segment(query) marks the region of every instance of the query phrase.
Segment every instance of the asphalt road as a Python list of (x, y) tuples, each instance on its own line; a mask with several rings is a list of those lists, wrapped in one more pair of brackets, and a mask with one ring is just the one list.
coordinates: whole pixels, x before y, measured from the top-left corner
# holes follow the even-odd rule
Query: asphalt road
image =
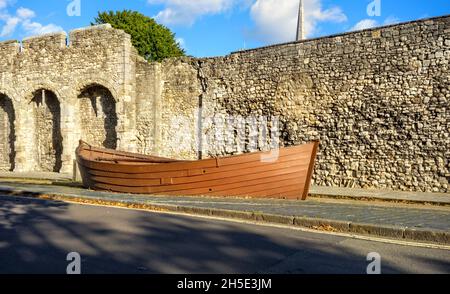
[(65, 273), (68, 262), (66, 258), (69, 252), (78, 252), (81, 257), (81, 273), (358, 273), (365, 274), (368, 263), (366, 259), (368, 253), (376, 252), (381, 255), (381, 273), (450, 273), (450, 251), (393, 244), (318, 233), (306, 232), (290, 229), (216, 220), (179, 215), (163, 214), (125, 209), (73, 204), (16, 197), (0, 196), (0, 273)]

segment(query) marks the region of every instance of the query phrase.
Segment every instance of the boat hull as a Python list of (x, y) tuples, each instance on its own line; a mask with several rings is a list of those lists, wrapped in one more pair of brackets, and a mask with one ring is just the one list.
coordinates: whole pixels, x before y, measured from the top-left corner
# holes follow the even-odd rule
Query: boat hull
[(319, 142), (313, 142), (302, 145), (283, 148), (270, 152), (257, 152), (233, 156), (192, 161), (184, 161), (143, 155), (93, 147), (81, 141), (76, 153), (77, 159), (84, 187), (97, 190), (127, 193), (167, 195), (193, 195), (273, 198), (306, 199), (310, 184)]

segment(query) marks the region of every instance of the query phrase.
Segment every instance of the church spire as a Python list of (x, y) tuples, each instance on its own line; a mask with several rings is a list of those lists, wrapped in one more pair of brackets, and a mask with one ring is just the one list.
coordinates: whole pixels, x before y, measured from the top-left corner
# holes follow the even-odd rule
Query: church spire
[(304, 11), (303, 0), (299, 0), (298, 20), (297, 25), (297, 29), (296, 40), (298, 41), (303, 40), (305, 39), (304, 20)]

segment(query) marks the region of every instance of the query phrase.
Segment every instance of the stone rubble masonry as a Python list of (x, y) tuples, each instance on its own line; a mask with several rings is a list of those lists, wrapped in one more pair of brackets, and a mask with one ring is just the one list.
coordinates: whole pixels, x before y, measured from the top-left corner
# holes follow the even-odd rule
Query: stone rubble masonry
[[(80, 138), (87, 140), (97, 136), (95, 142), (106, 142), (111, 146), (132, 151), (136, 151), (135, 126), (135, 90), (136, 86), (135, 61), (137, 54), (131, 43), (130, 36), (121, 30), (114, 30), (109, 24), (71, 31), (68, 37), (65, 33), (57, 33), (28, 38), (20, 43), (16, 41), (0, 42), (0, 99), (12, 102), (14, 113), (15, 150), (14, 163), (14, 171), (40, 171), (57, 170), (63, 172), (72, 171), (75, 148)], [(60, 111), (52, 122), (51, 116), (42, 114), (43, 104)], [(11, 114), (2, 114), (5, 110), (4, 106), (0, 111), (1, 125), (10, 125)], [(46, 100), (40, 102), (35, 99), (44, 90), (44, 97), (56, 96), (51, 107)], [(2, 141), (9, 137), (10, 127), (0, 127), (0, 137)], [(11, 163), (1, 162), (0, 169), (10, 169)], [(108, 101), (113, 105), (102, 107), (102, 101)], [(0, 151), (10, 149), (3, 146), (10, 146), (2, 142)], [(0, 158), (9, 160), (10, 156), (2, 154)], [(85, 111), (86, 104), (91, 107), (92, 111)], [(92, 126), (86, 126), (85, 121), (91, 121)], [(56, 168), (54, 162), (62, 161)], [(101, 138), (108, 134), (110, 138)], [(109, 112), (104, 114), (105, 107)], [(63, 150), (57, 149), (60, 144)], [(96, 126), (100, 123), (103, 128)]]
[[(46, 160), (59, 154), (48, 146), (57, 133), (46, 128), (36, 128), (37, 115), (34, 97), (44, 90), (55, 94), (60, 105), (62, 153), (62, 171), (70, 171), (77, 141), (81, 138), (120, 149), (185, 159), (231, 154), (257, 149), (267, 149), (267, 139), (258, 139), (256, 145), (248, 138), (264, 129), (274, 131), (270, 122), (274, 117), (279, 120), (280, 144), (286, 146), (319, 139), (321, 143), (313, 177), (315, 185), (388, 189), (411, 191), (450, 192), (450, 181), (450, 15), (384, 27), (231, 53), (227, 56), (201, 59), (187, 57), (167, 59), (160, 63), (144, 61), (132, 46), (128, 35), (107, 25), (91, 27), (70, 32), (68, 40), (64, 33), (47, 35), (24, 40), (21, 44), (15, 41), (0, 42), (0, 169), (23, 171), (35, 170), (50, 165), (40, 161), (39, 150), (47, 150)], [(238, 132), (236, 121), (228, 121), (225, 126), (219, 123), (230, 118), (259, 119), (266, 118), (256, 128), (247, 124), (243, 138)], [(39, 137), (52, 138), (37, 143)]]

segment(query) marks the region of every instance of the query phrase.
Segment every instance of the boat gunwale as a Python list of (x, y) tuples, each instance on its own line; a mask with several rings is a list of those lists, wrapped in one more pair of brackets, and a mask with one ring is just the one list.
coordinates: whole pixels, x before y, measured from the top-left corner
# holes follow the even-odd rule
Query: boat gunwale
[[(81, 140), (80, 139), (79, 145), (76, 149), (76, 155), (81, 157), (85, 157), (80, 152), (85, 150), (86, 151), (103, 154), (107, 154), (111, 155), (127, 157), (136, 159), (138, 161), (142, 160), (142, 162), (147, 162), (152, 163), (151, 159), (152, 160), (167, 160), (167, 162), (154, 162), (157, 163), (182, 162), (184, 162), (187, 160), (180, 160), (169, 158), (159, 156), (149, 155), (125, 151), (121, 151), (112, 149), (97, 147), (91, 145)], [(85, 160), (102, 162), (95, 159), (90, 159), (86, 158)], [(112, 158), (110, 160), (112, 161), (117, 160), (121, 160)]]

